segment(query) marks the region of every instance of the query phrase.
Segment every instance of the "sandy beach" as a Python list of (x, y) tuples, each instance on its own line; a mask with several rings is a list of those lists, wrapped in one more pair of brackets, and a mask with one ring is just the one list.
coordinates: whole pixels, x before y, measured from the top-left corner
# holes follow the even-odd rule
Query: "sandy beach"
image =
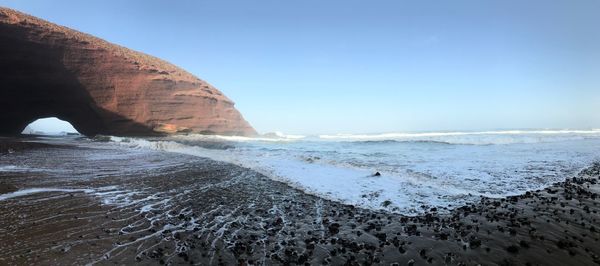
[(432, 209), (424, 215), (413, 217), (358, 208), (309, 195), (245, 168), (201, 158), (177, 154), (119, 149), (114, 147), (100, 148), (92, 143), (87, 147), (54, 146), (45, 144), (40, 147), (1, 154), (0, 160), (7, 165), (37, 165), (28, 169), (3, 168), (0, 174), (3, 189), (0, 202), (0, 264), (140, 264), (253, 265), (479, 265), (600, 265), (598, 214), (600, 164), (595, 164), (580, 173), (546, 189), (503, 199), (481, 198), (480, 202), (448, 211)]

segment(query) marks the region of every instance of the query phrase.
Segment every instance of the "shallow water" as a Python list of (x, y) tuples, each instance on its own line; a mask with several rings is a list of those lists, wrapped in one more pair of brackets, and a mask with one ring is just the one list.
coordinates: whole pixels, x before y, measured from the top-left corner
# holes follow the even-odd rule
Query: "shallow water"
[[(445, 132), (380, 134), (376, 135), (333, 135), (308, 137), (277, 135), (269, 137), (253, 138), (192, 135), (155, 139), (126, 138), (112, 137), (113, 142), (124, 146), (187, 154), (232, 163), (255, 170), (277, 180), (282, 181), (311, 194), (361, 207), (386, 210), (411, 215), (420, 213), (432, 207), (448, 209), (478, 200), (480, 196), (499, 197), (521, 194), (527, 191), (539, 189), (572, 175), (600, 158), (600, 130), (540, 130), (532, 131)], [(372, 176), (376, 172), (380, 172), (381, 176)]]
[[(472, 234), (481, 231), (479, 235), (494, 252), (503, 252), (506, 245), (517, 241), (507, 232), (485, 233), (498, 227), (498, 220), (490, 222), (485, 230), (481, 223), (491, 217), (510, 217), (500, 221), (522, 229), (522, 236), (529, 241), (533, 228), (550, 231), (543, 250), (531, 249), (530, 256), (548, 256), (546, 250), (563, 237), (564, 223), (557, 227), (546, 222), (558, 216), (549, 217), (548, 202), (553, 202), (560, 220), (569, 218), (573, 235), (581, 235), (597, 217), (596, 202), (589, 201), (591, 194), (571, 184), (568, 193), (549, 192), (534, 193), (542, 198), (529, 197), (528, 202), (518, 201), (520, 206), (506, 206), (496, 209), (504, 199), (495, 202), (485, 199), (476, 204), (479, 212), (468, 206), (464, 214), (459, 209), (452, 212), (444, 204), (476, 203), (478, 196), (438, 197), (434, 195), (451, 195), (448, 191), (430, 184), (442, 183), (444, 177), (416, 175), (411, 182), (396, 179), (402, 172), (392, 164), (414, 159), (413, 165), (432, 171), (439, 164), (457, 170), (469, 163), (474, 167), (487, 162), (490, 173), (506, 172), (506, 177), (484, 179), (487, 184), (509, 186), (502, 178), (524, 183), (533, 176), (554, 171), (553, 179), (564, 180), (560, 175), (594, 157), (598, 140), (590, 137), (542, 142), (483, 145), (447, 144), (429, 141), (323, 141), (318, 139), (232, 140), (223, 137), (192, 136), (158, 139), (115, 139), (111, 142), (96, 142), (86, 139), (52, 138), (43, 141), (51, 145), (0, 156), (0, 175), (3, 183), (12, 184), (20, 190), (3, 194), (0, 203), (0, 264), (55, 264), (61, 262), (110, 264), (155, 263), (237, 264), (241, 259), (265, 265), (284, 261), (341, 264), (353, 257), (373, 263), (373, 255), (388, 262), (419, 259), (420, 250), (441, 244), (431, 251), (438, 261), (448, 254), (459, 254), (474, 235), (462, 235), (465, 223), (472, 223)], [(302, 193), (306, 191), (341, 201), (355, 200), (352, 190), (369, 195), (353, 204), (386, 211), (357, 208)], [(458, 238), (440, 242), (437, 229), (457, 225), (460, 230), (447, 234)], [(530, 219), (532, 210), (539, 219), (538, 224), (514, 224), (516, 212)], [(270, 178), (244, 168), (203, 158), (208, 157), (254, 167), (269, 174)], [(592, 234), (578, 252), (594, 251), (597, 235)], [(423, 216), (408, 218), (388, 211), (413, 215), (435, 206), (443, 206)], [(467, 250), (460, 261), (466, 261), (470, 255), (484, 261), (491, 256)], [(505, 166), (523, 167), (522, 173), (510, 173)], [(384, 174), (380, 177), (371, 177), (373, 164)], [(536, 164), (526, 160), (513, 154), (527, 155), (540, 161)], [(270, 179), (279, 179), (302, 189), (298, 190)], [(398, 200), (385, 207), (380, 203), (387, 198)], [(480, 213), (478, 218), (463, 219), (469, 212)], [(560, 203), (552, 200), (557, 196), (573, 198)], [(379, 156), (357, 156), (362, 152), (381, 153)], [(393, 235), (405, 248), (391, 245)], [(357, 251), (334, 255), (333, 251), (352, 250), (358, 247)], [(478, 156), (450, 157), (478, 151)], [(443, 160), (452, 159), (466, 163), (460, 166)], [(445, 171), (447, 180), (452, 181), (452, 171)], [(394, 189), (404, 189), (404, 194), (393, 194)], [(346, 165), (344, 160), (358, 163), (362, 165)], [(473, 174), (482, 173), (481, 168), (473, 168)], [(431, 219), (443, 222), (432, 226)], [(445, 223), (451, 218), (461, 222)], [(386, 161), (389, 170), (382, 170)], [(569, 215), (575, 208), (578, 215)], [(309, 161), (305, 156), (313, 151)], [(527, 207), (531, 212), (520, 213)], [(475, 184), (481, 181), (464, 180)], [(403, 151), (411, 156), (400, 156)], [(459, 181), (448, 185), (459, 186)], [(321, 157), (315, 159), (315, 150)]]
[(93, 190), (87, 189), (75, 189), (55, 188), (26, 188), (28, 189), (24, 189), (13, 192), (2, 194), (0, 194), (0, 201), (1, 201), (13, 198), (25, 196), (38, 193), (59, 192), (67, 193), (76, 192), (82, 192), (89, 193), (93, 192)]
[(140, 260), (144, 263), (194, 263), (199, 265), (224, 264), (238, 264), (236, 257), (251, 259), (265, 265), (272, 253), (284, 257), (281, 243), (294, 241), (294, 232), (319, 232), (325, 230), (322, 224), (315, 224), (310, 214), (314, 212), (324, 213), (341, 208), (338, 203), (326, 202), (244, 168), (203, 158), (147, 149), (123, 147), (115, 143), (94, 142), (86, 139), (53, 138), (41, 141), (51, 144), (47, 147), (0, 155), (0, 183), (14, 185), (18, 190), (0, 195), (0, 264), (62, 264), (66, 262), (79, 265), (112, 263), (126, 266)]

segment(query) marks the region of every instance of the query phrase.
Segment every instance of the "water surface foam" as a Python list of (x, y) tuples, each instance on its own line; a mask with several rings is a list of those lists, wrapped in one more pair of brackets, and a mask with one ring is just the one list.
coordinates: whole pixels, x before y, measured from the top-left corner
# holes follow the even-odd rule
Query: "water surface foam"
[[(305, 191), (325, 198), (371, 209), (384, 209), (411, 215), (418, 214), (431, 207), (450, 208), (477, 200), (479, 196), (498, 197), (521, 194), (529, 190), (539, 189), (560, 181), (600, 158), (600, 130), (539, 130), (534, 131), (447, 132), (382, 134), (374, 135), (345, 135), (310, 137), (292, 139), (278, 136), (251, 138), (194, 135), (176, 136), (160, 139), (122, 138), (112, 137), (114, 142), (124, 146), (165, 151), (205, 157), (246, 167)], [(376, 172), (380, 172), (382, 176), (372, 176)]]

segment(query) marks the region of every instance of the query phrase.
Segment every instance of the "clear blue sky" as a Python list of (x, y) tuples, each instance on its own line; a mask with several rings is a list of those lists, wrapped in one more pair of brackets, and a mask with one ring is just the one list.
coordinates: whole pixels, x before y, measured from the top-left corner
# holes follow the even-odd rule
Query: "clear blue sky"
[(245, 117), (259, 132), (282, 131), (286, 133), (360, 133), (400, 131), (466, 130), (521, 128), (600, 128), (600, 1), (510, 1), (306, 1), (92, 1), (2, 0), (0, 4), (100, 37), (112, 42), (165, 59), (187, 70), (214, 85), (231, 98)]

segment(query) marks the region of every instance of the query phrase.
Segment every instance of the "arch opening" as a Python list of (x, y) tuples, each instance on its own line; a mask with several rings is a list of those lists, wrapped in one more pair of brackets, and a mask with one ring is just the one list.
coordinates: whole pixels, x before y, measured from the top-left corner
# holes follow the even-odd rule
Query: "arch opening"
[(46, 117), (44, 118), (40, 118), (30, 123), (22, 130), (21, 134), (30, 135), (50, 135), (54, 136), (67, 135), (81, 135), (70, 122), (60, 119), (56, 117)]

